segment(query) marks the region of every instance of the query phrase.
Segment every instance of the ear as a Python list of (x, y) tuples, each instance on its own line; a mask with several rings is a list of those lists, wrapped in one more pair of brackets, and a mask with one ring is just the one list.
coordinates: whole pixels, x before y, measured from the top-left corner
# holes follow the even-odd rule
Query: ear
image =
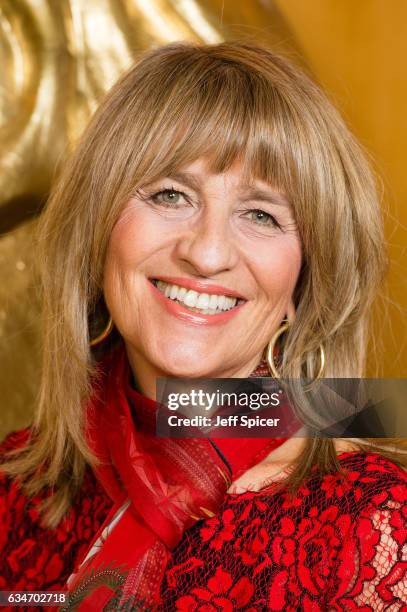
[(287, 304), (286, 316), (288, 320), (289, 323), (292, 324), (295, 318), (296, 313), (294, 304), (291, 298), (290, 301), (288, 305)]

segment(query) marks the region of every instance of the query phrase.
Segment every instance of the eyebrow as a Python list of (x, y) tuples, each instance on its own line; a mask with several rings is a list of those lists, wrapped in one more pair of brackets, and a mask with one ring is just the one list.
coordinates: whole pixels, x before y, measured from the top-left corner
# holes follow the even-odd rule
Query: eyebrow
[[(242, 185), (239, 190), (242, 197), (247, 200), (256, 200), (286, 207), (290, 207), (290, 203), (284, 194), (271, 188), (269, 189), (263, 189), (250, 184), (246, 185)], [(201, 187), (201, 182), (193, 173), (179, 171), (168, 174), (168, 179), (176, 181), (184, 184), (196, 191), (200, 191)]]
[(290, 205), (288, 199), (280, 192), (270, 189), (271, 190), (250, 186), (243, 186), (241, 189), (241, 193), (244, 198), (248, 200), (255, 200), (269, 203), (287, 207)]
[(190, 173), (178, 171), (179, 172), (173, 172), (169, 174), (167, 178), (184, 184), (196, 191), (200, 191), (201, 187), (201, 183), (199, 179), (195, 177), (196, 176)]

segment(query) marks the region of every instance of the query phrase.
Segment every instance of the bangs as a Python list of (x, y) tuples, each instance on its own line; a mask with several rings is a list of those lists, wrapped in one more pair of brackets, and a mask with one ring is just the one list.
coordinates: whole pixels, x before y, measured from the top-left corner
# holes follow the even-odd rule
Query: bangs
[(245, 176), (262, 180), (287, 193), (292, 189), (296, 173), (296, 162), (292, 155), (296, 146), (291, 135), (297, 133), (295, 127), (296, 119), (287, 102), (278, 90), (260, 74), (244, 66), (217, 61), (212, 58), (212, 62), (203, 71), (196, 60), (188, 66), (181, 66), (175, 75), (165, 67), (160, 79), (161, 85), (148, 100), (157, 110), (155, 118), (150, 124), (143, 153), (142, 167), (138, 168), (138, 180), (151, 181), (176, 171), (200, 158), (206, 158), (211, 172), (218, 173), (226, 171), (236, 162), (241, 163)]

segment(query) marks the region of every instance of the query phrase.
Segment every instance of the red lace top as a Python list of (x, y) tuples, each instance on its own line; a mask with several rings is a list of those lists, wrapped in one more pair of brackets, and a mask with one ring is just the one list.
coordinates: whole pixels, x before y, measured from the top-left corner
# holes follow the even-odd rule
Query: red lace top
[[(340, 461), (348, 474), (343, 480), (339, 474), (310, 477), (291, 500), (285, 491), (276, 492), (273, 485), (258, 492), (227, 496), (217, 516), (199, 521), (189, 529), (172, 553), (161, 589), (164, 611), (200, 612), (281, 610), (285, 612), (346, 610), (381, 611), (407, 611), (407, 474), (390, 461), (374, 453), (351, 452), (340, 455)], [(16, 483), (0, 476), (0, 590), (57, 590), (63, 588), (75, 565), (84, 555), (111, 507), (111, 501), (88, 469), (80, 494), (70, 513), (54, 531), (41, 527), (37, 507), (39, 499), (27, 500)], [(22, 432), (9, 436), (2, 450), (21, 444), (26, 434)]]

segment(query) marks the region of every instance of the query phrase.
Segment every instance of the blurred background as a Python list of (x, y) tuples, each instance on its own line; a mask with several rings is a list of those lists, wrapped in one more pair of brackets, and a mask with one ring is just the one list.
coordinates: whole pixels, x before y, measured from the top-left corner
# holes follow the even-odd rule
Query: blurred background
[(403, 0), (357, 0), (135, 0), (1, 0), (0, 7), (0, 407), (0, 440), (7, 432), (29, 424), (38, 387), (40, 359), (40, 312), (36, 277), (32, 268), (35, 252), (34, 234), (37, 217), (47, 197), (51, 182), (64, 158), (73, 147), (102, 95), (142, 50), (176, 40), (199, 40), (212, 43), (238, 38), (268, 45), (305, 67), (321, 85), (339, 109), (367, 152), (381, 181), (382, 199), (391, 266), (384, 302), (376, 308), (371, 343), (368, 376), (406, 377), (407, 365), (407, 261), (407, 175), (406, 162), (407, 130), (406, 111), (407, 3)]

